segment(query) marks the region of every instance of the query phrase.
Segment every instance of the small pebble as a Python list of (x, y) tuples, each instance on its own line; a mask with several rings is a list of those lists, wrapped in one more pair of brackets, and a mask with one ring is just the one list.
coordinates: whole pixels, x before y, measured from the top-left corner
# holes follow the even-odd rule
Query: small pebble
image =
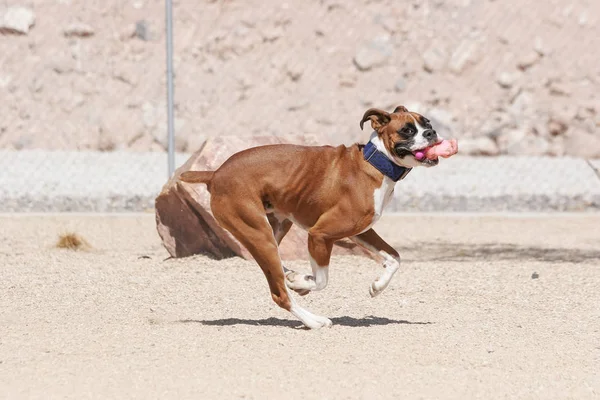
[(531, 279), (537, 279), (539, 278), (539, 274), (536, 272), (535, 272), (531, 275)]

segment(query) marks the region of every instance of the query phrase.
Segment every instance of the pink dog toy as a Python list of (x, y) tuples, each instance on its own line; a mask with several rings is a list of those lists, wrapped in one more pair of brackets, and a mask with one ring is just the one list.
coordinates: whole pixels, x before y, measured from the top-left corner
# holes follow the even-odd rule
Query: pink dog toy
[(439, 157), (448, 158), (454, 155), (458, 152), (458, 145), (456, 139), (449, 140), (444, 140), (439, 143), (429, 147), (421, 151), (416, 151), (415, 156), (416, 160), (421, 160), (425, 158), (432, 160), (436, 159)]

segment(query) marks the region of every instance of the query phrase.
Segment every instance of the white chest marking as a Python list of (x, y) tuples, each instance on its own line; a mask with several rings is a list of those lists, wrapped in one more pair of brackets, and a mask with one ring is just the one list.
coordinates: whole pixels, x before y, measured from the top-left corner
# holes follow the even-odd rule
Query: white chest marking
[(384, 209), (389, 203), (392, 197), (394, 190), (395, 182), (390, 178), (384, 175), (382, 185), (378, 188), (374, 190), (374, 214), (377, 219), (382, 215)]
[(382, 184), (380, 187), (375, 189), (373, 193), (374, 207), (374, 213), (373, 218), (370, 224), (363, 231), (359, 232), (362, 233), (368, 230), (379, 220), (382, 215), (385, 208), (389, 203), (392, 197), (394, 191), (395, 183), (390, 177), (384, 176)]

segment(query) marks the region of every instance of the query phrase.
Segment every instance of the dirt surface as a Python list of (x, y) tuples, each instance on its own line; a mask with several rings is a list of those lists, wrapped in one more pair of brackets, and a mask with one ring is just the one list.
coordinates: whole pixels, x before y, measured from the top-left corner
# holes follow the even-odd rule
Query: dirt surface
[[(331, 317), (334, 327), (310, 332), (271, 301), (265, 280), (256, 264), (238, 259), (217, 261), (202, 257), (164, 261), (167, 255), (155, 233), (153, 215), (119, 216), (1, 216), (0, 226), (0, 397), (10, 399), (160, 398), (165, 399), (267, 398), (306, 399), (452, 398), (589, 399), (600, 397), (600, 214), (524, 217), (403, 215), (384, 218), (375, 228), (404, 255), (404, 266), (384, 293), (372, 300), (367, 289), (379, 271), (376, 263), (362, 258), (333, 257), (330, 285), (322, 292), (310, 294), (298, 301), (315, 313)], [(52, 248), (60, 233), (77, 231), (95, 248), (90, 252), (76, 252)], [(297, 270), (309, 271), (306, 260), (286, 263)]]

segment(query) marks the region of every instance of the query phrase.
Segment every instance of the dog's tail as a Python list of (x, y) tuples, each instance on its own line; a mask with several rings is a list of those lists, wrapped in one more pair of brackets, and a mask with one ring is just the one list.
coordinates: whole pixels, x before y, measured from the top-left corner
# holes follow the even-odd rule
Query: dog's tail
[(179, 176), (179, 180), (189, 183), (205, 183), (209, 186), (214, 174), (214, 171), (186, 171)]

